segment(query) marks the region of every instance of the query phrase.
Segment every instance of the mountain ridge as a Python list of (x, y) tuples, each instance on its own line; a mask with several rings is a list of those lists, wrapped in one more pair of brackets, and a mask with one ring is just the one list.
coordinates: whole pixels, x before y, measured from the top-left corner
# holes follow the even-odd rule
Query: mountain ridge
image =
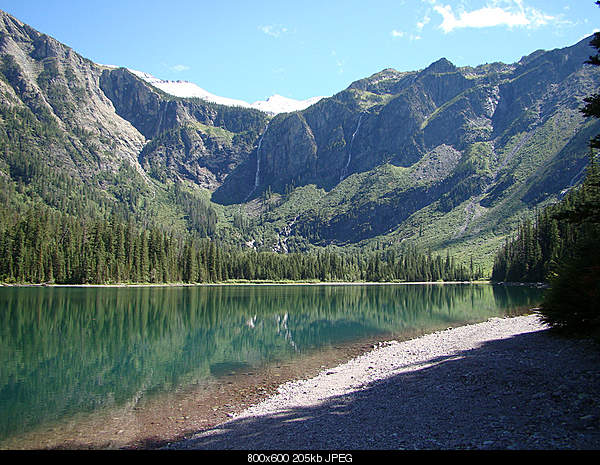
[[(2, 11), (0, 26), (0, 143), (0, 179), (10, 204), (21, 205), (21, 198), (34, 199), (71, 214), (118, 215), (146, 224), (168, 224), (179, 231), (200, 230), (210, 237), (263, 250), (302, 251), (317, 247), (364, 248), (413, 244), (436, 251), (449, 250), (489, 267), (492, 255), (517, 223), (578, 184), (587, 160), (589, 136), (600, 131), (599, 123), (581, 116), (582, 100), (600, 85), (600, 73), (584, 63), (591, 51), (584, 40), (563, 49), (536, 51), (512, 64), (494, 63), (459, 68), (443, 57), (420, 71), (399, 71), (389, 68), (351, 83), (348, 87), (301, 110), (276, 114), (171, 95), (127, 69), (96, 64)], [(85, 207), (77, 206), (72, 199), (74, 192), (87, 192)]]
[[(127, 69), (132, 73), (141, 78), (150, 84), (173, 96), (185, 98), (199, 98), (207, 101), (213, 103), (237, 107), (257, 109), (273, 115), (302, 110), (324, 98), (323, 96), (312, 97), (304, 100), (298, 100), (285, 97), (275, 94), (261, 101), (256, 101), (251, 103), (241, 100), (218, 96), (211, 93), (200, 87), (196, 84), (189, 81), (176, 80), (176, 81), (159, 79), (148, 73), (131, 69)], [(119, 68), (115, 66), (108, 66), (112, 68)]]

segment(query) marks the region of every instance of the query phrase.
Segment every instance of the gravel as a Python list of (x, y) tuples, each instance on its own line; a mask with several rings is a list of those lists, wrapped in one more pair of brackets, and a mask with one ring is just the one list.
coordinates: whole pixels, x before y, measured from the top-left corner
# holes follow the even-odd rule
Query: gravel
[(230, 420), (181, 442), (170, 445), (168, 449), (267, 450), (483, 449), (600, 449), (600, 350), (593, 341), (560, 338), (542, 324), (537, 314), (510, 318), (494, 318), (482, 323), (441, 331), (404, 342), (391, 341), (378, 344), (373, 350), (333, 369), (326, 370), (313, 378), (285, 383), (278, 388), (277, 394), (235, 416)]

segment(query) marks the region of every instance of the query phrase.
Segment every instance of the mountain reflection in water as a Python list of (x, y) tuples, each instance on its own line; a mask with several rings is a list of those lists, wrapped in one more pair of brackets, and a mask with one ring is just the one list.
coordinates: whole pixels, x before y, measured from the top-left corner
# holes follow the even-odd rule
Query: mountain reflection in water
[(0, 287), (0, 440), (25, 432), (36, 426), (75, 414), (123, 404), (141, 395), (163, 392), (223, 376), (233, 371), (247, 370), (272, 361), (292, 358), (318, 349), (382, 334), (401, 338), (403, 334), (418, 334), (507, 314), (518, 308), (530, 308), (540, 300), (541, 290), (522, 286), (496, 286), (485, 284), (434, 284), (430, 285), (291, 285), (105, 288), (99, 287)]

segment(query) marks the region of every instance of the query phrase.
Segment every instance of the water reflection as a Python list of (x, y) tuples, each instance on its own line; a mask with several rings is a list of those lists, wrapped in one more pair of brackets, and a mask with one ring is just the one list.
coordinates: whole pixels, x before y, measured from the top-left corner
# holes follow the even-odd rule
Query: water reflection
[(458, 324), (485, 320), (491, 316), (504, 314), (517, 307), (532, 307), (539, 300), (540, 290), (530, 288), (483, 285), (384, 285), (380, 286), (238, 286), (147, 288), (0, 288), (0, 440), (26, 431), (38, 425), (73, 414), (126, 403), (141, 396), (225, 375), (235, 369), (247, 369), (275, 359), (280, 360), (320, 348), (384, 333), (397, 334), (423, 332)]

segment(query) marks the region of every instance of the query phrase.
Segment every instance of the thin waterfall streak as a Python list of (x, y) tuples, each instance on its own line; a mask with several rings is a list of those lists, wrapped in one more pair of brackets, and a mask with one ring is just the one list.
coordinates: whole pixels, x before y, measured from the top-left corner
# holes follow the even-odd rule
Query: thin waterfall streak
[[(254, 189), (256, 189), (259, 183), (260, 175), (260, 143), (257, 152), (257, 160), (256, 171), (255, 176)], [(262, 142), (262, 137), (261, 140)]]
[(340, 176), (340, 181), (343, 180), (347, 173), (348, 168), (350, 164), (352, 155), (352, 149), (354, 140), (360, 128), (363, 115), (363, 113), (361, 113), (359, 117), (357, 125), (352, 135), (350, 145), (349, 144), (348, 158), (346, 164)]
[(587, 166), (588, 165), (584, 165), (580, 171), (570, 180), (567, 187), (560, 192), (560, 197), (562, 198), (565, 194), (571, 190), (575, 183), (577, 178), (579, 178), (584, 171), (586, 170)]
[(257, 188), (259, 184), (260, 178), (260, 153), (263, 140), (264, 136), (269, 128), (269, 122), (259, 140), (256, 153), (257, 160), (256, 165), (255, 179), (253, 188), (247, 196), (245, 200), (246, 202)]

